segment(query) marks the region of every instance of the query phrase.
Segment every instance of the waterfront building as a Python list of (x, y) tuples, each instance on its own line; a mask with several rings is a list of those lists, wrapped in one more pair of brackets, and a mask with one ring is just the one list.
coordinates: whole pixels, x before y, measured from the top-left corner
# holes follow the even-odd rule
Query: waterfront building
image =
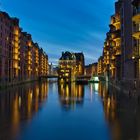
[(135, 71), (134, 60), (132, 59), (133, 55), (133, 49), (134, 47), (132, 34), (133, 21), (132, 23), (133, 10), (132, 1), (130, 0), (123, 0), (122, 4), (121, 13), (121, 28), (122, 32), (121, 30), (122, 46), (121, 44), (122, 48), (122, 81), (133, 81), (135, 77), (134, 74), (135, 76)]
[[(139, 91), (140, 83), (140, 56), (139, 58), (140, 52), (140, 42), (140, 27), (139, 29), (140, 21), (140, 1), (138, 0), (118, 0), (115, 4), (115, 13), (111, 18), (111, 22), (109, 26), (109, 32), (107, 32), (105, 41), (103, 49), (103, 55), (102, 53), (103, 60), (99, 59), (98, 64), (98, 68), (99, 70), (99, 65), (103, 64), (103, 71), (102, 73), (105, 78), (106, 76), (106, 80), (110, 80), (115, 83), (122, 83), (124, 88), (125, 88), (129, 91), (132, 91), (137, 88)], [(101, 73), (100, 71), (97, 73)]]
[(120, 80), (121, 76), (120, 74), (121, 72), (121, 53), (122, 55), (121, 50), (121, 16), (120, 14), (122, 2), (119, 0), (119, 1), (115, 3), (115, 13), (112, 17), (111, 15), (110, 33), (110, 46), (112, 50), (111, 51), (111, 56), (110, 71), (110, 78), (112, 78), (116, 80)]
[(85, 63), (84, 54), (82, 53), (75, 53), (76, 61), (76, 75), (84, 75), (84, 69)]
[(40, 49), (39, 50), (39, 75), (42, 76), (46, 76), (48, 73), (48, 57), (46, 53), (44, 52), (42, 48)]
[(109, 26), (109, 30), (106, 35), (106, 38), (103, 49), (103, 56), (102, 61), (100, 58), (99, 61), (100, 61), (99, 64), (100, 66), (102, 62), (103, 64), (103, 69), (101, 72), (99, 69), (99, 75), (102, 72), (105, 77), (109, 76), (109, 78), (115, 80), (119, 80), (121, 77), (121, 16), (120, 14), (122, 2), (121, 0), (120, 0), (116, 2), (115, 3), (115, 14), (111, 16), (111, 20)]
[[(138, 60), (137, 62), (134, 60), (137, 60), (135, 55), (138, 51), (137, 47), (133, 47), (137, 44), (135, 33), (134, 33), (132, 38), (132, 29), (133, 25), (132, 22), (136, 23), (136, 19), (134, 16), (132, 19), (133, 12), (133, 8), (131, 0), (117, 0), (119, 1), (115, 2), (115, 14), (111, 16), (111, 21), (109, 27), (109, 32), (107, 32), (103, 50), (103, 62), (102, 60), (103, 66), (103, 73), (105, 77), (108, 76), (110, 80), (117, 81), (133, 81), (135, 78), (138, 72)], [(133, 6), (134, 5), (137, 3), (133, 2)], [(133, 18), (133, 22), (132, 21)]]
[(64, 82), (64, 79), (67, 83), (69, 81), (73, 81), (75, 80), (76, 72), (76, 58), (74, 54), (75, 53), (65, 52), (66, 53), (62, 52), (62, 55), (60, 59), (59, 60), (59, 67), (58, 71), (59, 79), (61, 82)]
[(19, 70), (20, 72), (19, 61), (20, 61), (19, 57), (20, 51), (19, 53), (20, 45), (19, 47), (20, 39), (20, 30), (21, 30), (19, 26), (19, 20), (16, 18), (11, 18), (8, 14), (4, 12), (0, 12), (0, 47), (0, 78), (1, 82), (6, 83), (6, 82), (17, 81), (19, 80)]
[(101, 56), (98, 60), (97, 71), (98, 76), (99, 75), (103, 75), (103, 71), (104, 67), (103, 62), (103, 56)]
[(100, 75), (104, 75), (105, 77), (108, 76), (110, 68), (111, 61), (112, 47), (110, 47), (109, 38), (109, 34), (107, 34), (107, 36), (106, 40), (104, 44), (103, 52), (103, 56), (98, 59), (98, 74)]
[[(39, 47), (38, 43), (34, 43), (34, 48), (33, 46), (34, 50), (34, 62), (33, 60), (34, 64), (34, 69), (33, 67), (34, 74), (36, 78), (39, 76)], [(47, 57), (47, 62), (46, 66), (48, 66), (48, 59)]]
[(83, 53), (73, 53), (66, 51), (67, 52), (62, 52), (62, 55), (60, 59), (59, 60), (59, 65), (58, 70), (59, 80), (63, 82), (65, 80), (66, 82), (70, 81), (74, 81), (76, 77), (76, 76), (83, 75), (84, 73), (84, 68), (85, 62)]
[(22, 81), (27, 79), (28, 75), (27, 77), (28, 73), (27, 64), (28, 64), (27, 57), (27, 50), (28, 52), (27, 43), (27, 39), (28, 41), (27, 37), (27, 33), (25, 32), (21, 32), (21, 37), (20, 46), (23, 46), (21, 47), (20, 48), (20, 73), (21, 77), (20, 78)]
[(133, 6), (133, 15), (132, 19), (133, 23), (133, 34), (132, 32), (133, 40), (133, 54), (132, 58), (134, 62), (134, 70), (135, 76), (134, 74), (135, 79), (138, 79), (139, 81), (140, 77), (140, 1), (138, 0), (133, 0), (132, 4)]
[(33, 42), (32, 37), (31, 35), (27, 33), (22, 31), (21, 27), (19, 25), (19, 19), (10, 17), (6, 12), (4, 12), (0, 11), (0, 83), (5, 85), (6, 84), (14, 84), (19, 82), (23, 82), (27, 80), (34, 80), (38, 78), (39, 76), (48, 74), (48, 57), (46, 53), (45, 53), (42, 48), (41, 50), (38, 44)]
[(98, 63), (93, 63), (92, 66), (92, 74), (93, 76), (96, 75), (94, 76), (99, 75), (97, 73), (98, 67)]
[(38, 78), (39, 74), (39, 48), (38, 44), (33, 42), (32, 39), (31, 35), (25, 32), (21, 32), (20, 51), (20, 65), (21, 69), (20, 72), (21, 80), (34, 80)]
[(90, 76), (96, 76), (97, 74), (97, 67), (98, 63), (92, 63), (94, 64), (90, 64), (86, 66), (85, 67), (85, 75)]
[(19, 62), (20, 60), (19, 56), (20, 54), (20, 50), (19, 52), (20, 48), (20, 44), (19, 46), (20, 40), (20, 33), (19, 20), (15, 18), (13, 21), (13, 32), (11, 40), (12, 49), (11, 49), (12, 51), (11, 58), (10, 62), (11, 61), (10, 65), (11, 71), (10, 69), (11, 73), (10, 75), (12, 82), (18, 81), (20, 76), (19, 72), (20, 70)]
[(27, 49), (27, 54), (26, 52), (27, 60), (27, 76), (28, 80), (30, 78), (32, 78), (32, 57), (33, 53), (32, 48), (32, 39), (30, 34), (27, 34), (27, 47), (26, 45)]

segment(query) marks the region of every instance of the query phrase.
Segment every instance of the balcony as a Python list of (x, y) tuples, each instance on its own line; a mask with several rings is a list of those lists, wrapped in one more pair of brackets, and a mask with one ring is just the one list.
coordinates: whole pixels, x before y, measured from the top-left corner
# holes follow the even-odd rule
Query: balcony
[(28, 65), (31, 65), (33, 63), (30, 61), (28, 61)]
[(28, 55), (27, 60), (31, 61), (29, 60), (31, 60), (33, 59), (29, 56)]
[(35, 64), (38, 64), (40, 62), (36, 61), (35, 60)]
[(115, 26), (117, 28), (115, 29), (120, 29), (120, 15), (118, 14), (116, 14), (112, 16), (111, 19), (111, 25)]
[(111, 37), (112, 35), (112, 38), (115, 42), (118, 38), (119, 40), (121, 36), (121, 34), (120, 30), (115, 30), (117, 31), (113, 31)]
[(19, 60), (19, 56), (17, 55), (13, 55), (13, 60)]
[(116, 57), (113, 55), (112, 54), (111, 60), (115, 60)]
[(15, 42), (13, 45), (14, 45), (14, 48), (19, 49), (20, 49), (19, 44)]
[(119, 47), (116, 51), (116, 56), (119, 55), (121, 55), (121, 49)]
[(28, 52), (28, 56), (31, 56), (31, 52)]
[(133, 33), (133, 37), (136, 39), (140, 39), (140, 31), (135, 32)]
[(19, 43), (20, 42), (19, 37), (17, 37), (17, 36), (13, 38), (14, 41)]
[(136, 39), (140, 39), (140, 26), (139, 25), (135, 25), (137, 26), (133, 28), (133, 37)]
[(132, 54), (133, 58), (134, 59), (140, 59), (140, 51), (139, 53), (140, 44), (138, 44), (134, 46), (133, 51), (133, 56)]
[(18, 63), (17, 62), (13, 62), (13, 68), (18, 69), (20, 69), (20, 67)]
[(28, 66), (27, 69), (29, 71), (31, 71), (32, 70), (30, 66)]
[(14, 50), (10, 52), (13, 54), (19, 54), (19, 51), (15, 49), (12, 49)]
[(140, 6), (136, 9), (134, 9), (133, 18), (132, 16), (132, 21), (136, 23), (140, 23)]

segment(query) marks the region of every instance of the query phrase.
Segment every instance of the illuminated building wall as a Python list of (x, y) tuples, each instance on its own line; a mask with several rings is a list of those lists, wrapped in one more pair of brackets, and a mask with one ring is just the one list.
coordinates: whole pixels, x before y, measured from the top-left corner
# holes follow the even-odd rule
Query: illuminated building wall
[(103, 71), (104, 75), (107, 76), (107, 75), (112, 79), (117, 80), (121, 78), (121, 46), (121, 20), (120, 16), (121, 6), (122, 2), (120, 1), (119, 1), (115, 3), (115, 14), (111, 16), (111, 21), (109, 26), (110, 30), (107, 32), (103, 50), (103, 66), (104, 64)]
[(109, 69), (110, 66), (109, 66), (111, 62), (111, 58), (112, 48), (110, 47), (109, 38), (109, 34), (107, 34), (107, 36), (106, 40), (104, 44), (103, 53), (103, 58), (101, 59), (99, 59), (99, 63), (101, 66), (101, 63), (103, 63), (103, 67), (102, 70), (103, 68), (102, 72), (106, 77), (107, 73), (108, 75)]
[(75, 59), (73, 60), (59, 60), (59, 66), (58, 70), (59, 80), (63, 82), (66, 81), (66, 82), (73, 81), (75, 80), (76, 72), (76, 60)]
[[(106, 39), (104, 44), (103, 53), (103, 72), (105, 76), (109, 76), (109, 78), (116, 81), (121, 80), (130, 80), (134, 79), (135, 72), (134, 69), (136, 66), (134, 68), (134, 60), (131, 59), (136, 57), (132, 55), (134, 51), (133, 47), (132, 34), (132, 14), (133, 16), (132, 4), (131, 0), (117, 0), (119, 1), (115, 2), (115, 11), (114, 15), (111, 16), (111, 21), (109, 25), (109, 30), (106, 35)], [(133, 33), (133, 37), (135, 38), (134, 35)], [(134, 16), (133, 19), (134, 20), (135, 20)], [(138, 70), (139, 69), (135, 70), (138, 71)]]
[[(15, 18), (11, 18), (8, 14), (4, 12), (0, 12), (0, 83), (3, 84), (8, 84), (20, 82), (20, 81), (31, 80), (37, 79), (40, 75), (47, 75), (48, 73), (48, 58), (47, 54), (43, 51), (38, 51), (42, 49), (40, 49), (37, 43), (34, 43), (31, 35), (25, 32), (23, 32), (19, 25), (19, 19)], [(40, 68), (41, 66), (41, 72), (39, 73)]]
[(98, 76), (99, 75), (103, 75), (103, 71), (104, 67), (103, 62), (103, 57), (101, 56), (98, 60), (97, 71)]
[(45, 75), (48, 75), (49, 69), (48, 60), (48, 56), (45, 52), (45, 62), (44, 67), (45, 65)]
[(34, 43), (34, 67), (33, 71), (35, 72), (33, 72), (36, 78), (37, 77), (39, 76), (39, 47), (37, 43)]
[(14, 19), (13, 21), (14, 23), (12, 24), (14, 24), (13, 28), (13, 32), (12, 45), (12, 64), (10, 65), (11, 69), (11, 77), (12, 79), (10, 80), (14, 81), (18, 81), (20, 77), (19, 70), (20, 72), (20, 67), (19, 65), (20, 59), (19, 57), (20, 53), (19, 49), (20, 51), (20, 44), (19, 46), (20, 40), (20, 34), (19, 21), (18, 19)]
[(22, 80), (26, 80), (28, 76), (27, 71), (27, 62), (28, 64), (27, 59), (27, 54), (28, 50), (27, 45), (27, 39), (28, 41), (27, 37), (27, 33), (25, 32), (21, 32), (21, 36), (20, 47), (21, 45), (20, 50), (20, 76), (21, 74), (20, 79)]
[(35, 79), (40, 75), (38, 74), (39, 68), (39, 48), (38, 44), (33, 42), (30, 34), (29, 34), (25, 32), (21, 32), (20, 51), (20, 65), (21, 69), (20, 74), (21, 72), (20, 76), (21, 74), (21, 80), (31, 79)]
[(42, 76), (46, 76), (48, 73), (48, 57), (46, 53), (44, 52), (42, 48), (40, 49), (39, 50), (39, 75)]
[(137, 79), (140, 79), (140, 1), (136, 0), (133, 0), (132, 5), (133, 3), (133, 15), (132, 19), (133, 23), (133, 35), (132, 33), (133, 39), (133, 45), (134, 43), (133, 52), (132, 58), (134, 61), (135, 65), (134, 69), (135, 73), (134, 77)]
[(96, 76), (97, 74), (97, 67), (98, 63), (92, 63), (94, 64), (90, 64), (86, 66), (85, 67), (85, 75), (90, 76)]
[(0, 41), (0, 81), (2, 81), (2, 83), (11, 82), (19, 80), (19, 73), (20, 69), (19, 64), (20, 59), (19, 56), (20, 52), (19, 51), (20, 47), (19, 42), (20, 44), (20, 35), (19, 20), (16, 18), (10, 18), (8, 14), (4, 12), (0, 12), (0, 36), (1, 34)]
[(98, 68), (98, 63), (93, 63), (92, 66), (92, 75), (94, 76), (95, 75), (96, 77)]
[[(110, 32), (111, 35), (110, 44), (112, 48), (111, 59), (110, 68), (111, 74), (111, 78), (116, 79), (120, 79), (121, 74), (120, 76), (119, 74), (121, 73), (121, 23), (120, 14), (121, 2), (117, 2), (115, 5), (115, 7), (117, 7), (114, 15), (111, 17)], [(120, 63), (117, 63), (118, 62)]]
[(28, 38), (27, 43), (27, 50), (26, 54), (27, 58), (27, 77), (28, 79), (32, 78), (32, 61), (33, 63), (32, 56), (33, 55), (32, 52), (33, 54), (32, 49), (32, 42), (31, 35), (28, 34), (27, 37)]
[[(9, 79), (10, 75), (9, 71), (10, 67), (10, 64), (8, 64), (12, 62), (10, 62), (10, 58), (11, 56), (10, 51), (12, 51), (12, 45), (9, 45), (13, 43), (11, 42), (12, 38), (12, 31), (10, 29), (11, 20), (9, 16), (8, 15), (8, 14), (0, 12), (0, 82), (5, 82)], [(11, 34), (11, 36), (8, 35)], [(5, 31), (6, 29), (6, 33)], [(8, 24), (5, 24), (6, 23)]]
[(83, 75), (84, 75), (84, 68), (85, 62), (83, 53), (78, 53), (64, 52), (66, 53), (62, 52), (62, 55), (60, 59), (59, 60), (59, 67), (58, 69), (59, 81), (63, 82), (66, 81), (66, 82), (73, 81), (75, 80), (76, 76)]
[(84, 69), (85, 63), (84, 54), (82, 53), (75, 53), (76, 61), (76, 75), (84, 75)]

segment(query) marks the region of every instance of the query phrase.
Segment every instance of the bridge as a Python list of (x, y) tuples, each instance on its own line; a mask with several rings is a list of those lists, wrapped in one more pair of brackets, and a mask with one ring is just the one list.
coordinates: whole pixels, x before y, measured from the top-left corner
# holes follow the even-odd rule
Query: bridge
[(76, 76), (76, 82), (80, 84), (88, 84), (89, 79), (90, 80), (92, 76), (90, 75), (78, 75), (80, 76)]
[[(75, 76), (75, 80), (78, 82), (87, 82), (94, 76), (88, 75), (78, 75), (80, 76)], [(52, 75), (40, 76), (39, 79), (40, 80), (44, 79), (57, 78), (58, 80), (59, 76), (59, 75), (55, 74), (56, 75)], [(100, 80), (105, 80), (105, 76), (99, 75), (96, 76), (99, 77)], [(64, 79), (69, 77), (63, 77)]]
[(79, 75), (75, 77), (78, 79), (89, 79), (93, 76), (89, 75)]
[(58, 78), (58, 75), (45, 75), (47, 76), (43, 75), (45, 76), (39, 76), (39, 80), (52, 78)]

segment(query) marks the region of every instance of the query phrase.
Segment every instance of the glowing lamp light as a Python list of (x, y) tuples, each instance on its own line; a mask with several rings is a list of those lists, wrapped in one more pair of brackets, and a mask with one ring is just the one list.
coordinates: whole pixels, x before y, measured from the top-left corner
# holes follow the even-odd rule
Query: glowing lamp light
[(99, 78), (98, 77), (94, 77), (95, 82), (96, 81), (99, 81)]

